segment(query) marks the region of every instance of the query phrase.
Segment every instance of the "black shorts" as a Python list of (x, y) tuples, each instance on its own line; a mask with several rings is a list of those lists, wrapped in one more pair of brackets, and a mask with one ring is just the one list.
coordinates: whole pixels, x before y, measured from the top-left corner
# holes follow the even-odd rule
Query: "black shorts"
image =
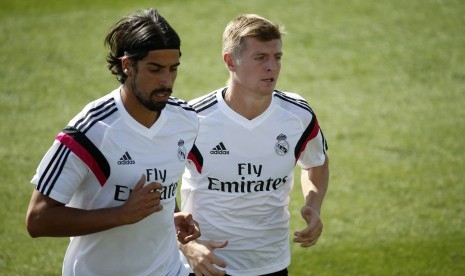
[[(258, 275), (261, 276), (288, 276), (288, 272), (287, 267), (286, 269), (276, 272), (268, 274), (262, 275)], [(189, 276), (195, 276), (195, 274), (194, 273), (190, 273)], [(227, 274), (226, 274), (226, 276), (231, 276)]]

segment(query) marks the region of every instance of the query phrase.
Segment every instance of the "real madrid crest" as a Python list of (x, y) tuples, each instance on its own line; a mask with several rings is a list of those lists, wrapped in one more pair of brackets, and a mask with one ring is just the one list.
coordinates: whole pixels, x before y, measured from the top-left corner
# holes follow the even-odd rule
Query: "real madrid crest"
[(275, 151), (278, 155), (282, 156), (286, 154), (289, 150), (289, 145), (287, 141), (286, 142), (287, 136), (283, 134), (281, 134), (277, 136), (277, 141), (275, 147)]
[(178, 150), (177, 155), (180, 162), (181, 160), (181, 162), (186, 160), (186, 148), (184, 146), (184, 140), (180, 139), (178, 142)]

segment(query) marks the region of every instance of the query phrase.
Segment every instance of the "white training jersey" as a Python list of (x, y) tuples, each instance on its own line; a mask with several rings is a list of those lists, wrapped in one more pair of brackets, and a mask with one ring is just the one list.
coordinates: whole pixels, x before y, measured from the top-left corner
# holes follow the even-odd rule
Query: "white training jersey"
[(186, 163), (187, 153), (191, 150), (198, 131), (198, 119), (193, 109), (181, 100), (171, 97), (156, 122), (151, 128), (147, 128), (137, 122), (124, 108), (120, 94), (120, 88), (111, 93), (87, 105), (57, 137), (39, 165), (36, 173), (31, 181), (41, 193), (69, 206), (87, 210), (120, 206), (125, 202), (142, 175), (146, 174), (146, 183), (158, 182), (164, 185), (161, 195), (162, 211), (153, 214), (139, 222), (84, 236), (72, 237), (64, 259), (63, 275), (155, 275), (159, 276), (174, 275), (188, 275), (180, 259), (176, 240), (173, 216), (174, 212), (177, 186)]
[(228, 240), (229, 244), (224, 249), (217, 249), (213, 252), (228, 264), (226, 270), (228, 274), (245, 276), (267, 274), (285, 269), (290, 264), (289, 221), (290, 215), (288, 209), (289, 195), (293, 185), (293, 169), (297, 162), (303, 169), (322, 165), (325, 159), (326, 143), (315, 116), (307, 102), (298, 95), (275, 90), (270, 105), (264, 113), (250, 121), (235, 112), (225, 103), (223, 96), (225, 87), (189, 102), (198, 114), (200, 122), (199, 134), (189, 157), (181, 188), (182, 211), (190, 212), (199, 223), (202, 234), (200, 239), (221, 241)]

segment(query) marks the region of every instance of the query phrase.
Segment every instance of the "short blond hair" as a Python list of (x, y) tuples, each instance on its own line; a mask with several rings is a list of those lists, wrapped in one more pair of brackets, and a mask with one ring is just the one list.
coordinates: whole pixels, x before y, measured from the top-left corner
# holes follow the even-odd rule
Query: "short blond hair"
[(243, 14), (236, 17), (236, 18), (229, 22), (224, 31), (222, 42), (222, 54), (228, 52), (238, 59), (241, 55), (245, 46), (245, 38), (254, 38), (260, 41), (268, 41), (276, 39), (281, 40), (281, 36), (285, 34), (284, 27), (274, 23), (267, 19), (256, 14)]

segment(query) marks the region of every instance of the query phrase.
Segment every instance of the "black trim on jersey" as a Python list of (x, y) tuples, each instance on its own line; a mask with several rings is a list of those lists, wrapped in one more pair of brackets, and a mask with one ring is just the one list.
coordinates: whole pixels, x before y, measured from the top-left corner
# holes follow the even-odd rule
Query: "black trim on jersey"
[[(80, 119), (74, 124), (74, 127), (85, 133), (97, 122), (106, 118), (112, 114), (117, 110), (116, 104), (113, 97), (99, 105), (91, 109)], [(103, 113), (104, 113), (102, 117), (94, 118), (98, 116)]]
[(184, 109), (184, 110), (191, 111), (195, 111), (188, 103), (184, 101), (174, 97), (170, 97), (168, 101), (167, 100), (167, 104), (173, 105), (174, 106), (178, 106)]
[(307, 101), (304, 99), (296, 97), (293, 97), (289, 94), (275, 89), (274, 92), (279, 94), (286, 98), (287, 98), (293, 101), (298, 101), (296, 102), (301, 103), (306, 106), (310, 107)]
[(192, 161), (196, 167), (197, 171), (200, 173), (201, 173), (203, 166), (203, 157), (201, 153), (194, 143), (194, 144), (191, 150), (188, 155), (188, 159)]
[(96, 123), (105, 119), (108, 117), (109, 117), (114, 113), (118, 111), (118, 110), (115, 106), (114, 108), (108, 111), (108, 113), (104, 114), (100, 117), (96, 118), (85, 128), (81, 130), (84, 134), (85, 133), (96, 124)]
[[(303, 133), (296, 145), (294, 153), (294, 154), (297, 161), (301, 153), (306, 145), (306, 143), (318, 135), (319, 127), (316, 119), (315, 116)], [(313, 133), (314, 131), (317, 133)], [(313, 136), (312, 133), (314, 134)]]
[(192, 105), (192, 106), (197, 113), (199, 113), (208, 108), (214, 105), (219, 102), (216, 99), (216, 91), (215, 91), (204, 97), (199, 101), (193, 104)]
[[(78, 143), (92, 159), (91, 160), (85, 159), (81, 152), (74, 152), (76, 156), (78, 156), (84, 164), (86, 164), (93, 173), (96, 174), (96, 169), (103, 174), (104, 178), (102, 180), (96, 175), (102, 187), (110, 175), (110, 165), (105, 157), (97, 147), (93, 144), (91, 140), (86, 137), (84, 133), (71, 126), (67, 126), (62, 132), (66, 134), (72, 138), (74, 142)], [(63, 169), (69, 154), (74, 151), (65, 144), (61, 143), (41, 177), (39, 181), (37, 189), (44, 195), (49, 196), (55, 184)]]
[[(39, 180), (37, 188), (42, 194), (49, 196), (57, 180), (63, 169), (71, 150), (61, 143)], [(110, 116), (118, 110), (114, 99), (112, 96), (111, 98), (88, 111), (85, 115), (76, 122), (73, 129), (79, 130), (83, 135), (96, 123)], [(102, 172), (106, 172), (105, 165), (98, 164), (102, 166)], [(84, 136), (86, 140), (89, 138)]]
[(54, 154), (51, 160), (42, 174), (40, 178), (37, 186), (37, 190), (48, 197), (50, 193), (59, 175), (60, 175), (66, 161), (71, 151), (62, 144), (60, 144), (57, 150)]
[[(105, 177), (105, 181), (110, 175), (110, 166), (106, 158), (103, 154), (85, 134), (71, 126), (68, 126), (62, 131), (73, 138), (75, 142), (77, 142), (92, 158), (92, 160), (83, 160), (81, 155), (75, 151), (75, 153), (91, 170), (95, 169), (87, 163), (90, 161), (95, 165), (97, 165), (98, 169), (102, 172)], [(99, 183), (102, 185), (105, 183)]]
[(323, 148), (325, 154), (328, 149), (328, 145), (322, 130), (321, 131), (321, 127), (320, 130), (322, 138)]
[[(295, 155), (298, 159), (303, 148), (308, 141), (312, 139), (318, 135), (318, 131), (321, 133), (322, 136), (323, 150), (325, 154), (328, 149), (327, 142), (320, 127), (319, 128), (318, 122), (314, 113), (312, 109), (306, 100), (292, 97), (285, 94), (285, 93), (275, 89), (275, 96), (285, 101), (295, 105), (304, 109), (308, 111), (312, 114), (312, 120), (307, 128), (302, 135), (297, 144), (295, 150)], [(309, 137), (313, 131), (317, 131), (314, 135), (314, 137)], [(313, 129), (315, 128), (315, 123), (318, 130)]]
[(58, 178), (61, 174), (63, 170), (64, 166), (66, 162), (65, 162), (69, 156), (71, 152), (71, 151), (67, 149), (64, 153), (63, 156), (63, 161), (61, 162), (60, 163), (56, 171), (55, 176), (51, 182), (52, 184), (51, 186), (50, 184), (48, 188), (46, 192), (47, 197), (51, 192)]
[(305, 100), (298, 99), (288, 96), (284, 93), (280, 91), (276, 90), (275, 91), (274, 97), (275, 96), (285, 101), (295, 105), (303, 109), (308, 111), (313, 115), (315, 114), (309, 105)]

